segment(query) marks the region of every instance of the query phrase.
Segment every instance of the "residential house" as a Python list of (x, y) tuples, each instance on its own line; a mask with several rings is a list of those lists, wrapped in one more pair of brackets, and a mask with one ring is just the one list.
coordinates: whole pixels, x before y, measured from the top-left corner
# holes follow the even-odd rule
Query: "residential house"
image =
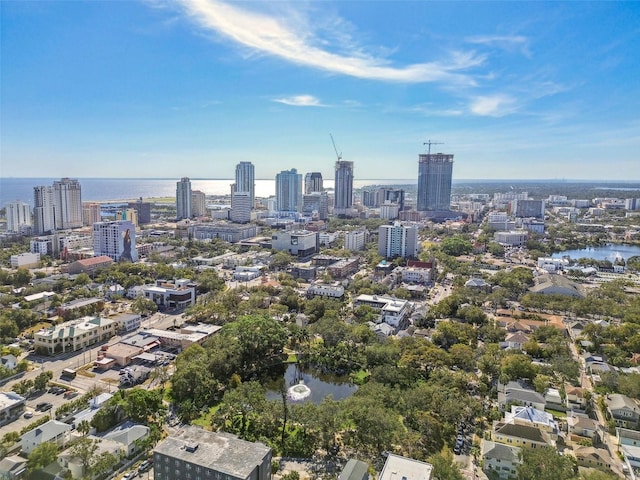
[(4, 367), (9, 370), (14, 370), (17, 366), (18, 361), (17, 358), (13, 355), (10, 354), (0, 357), (0, 364)]
[(150, 429), (147, 425), (141, 425), (128, 421), (110, 430), (110, 431), (101, 436), (103, 439), (115, 442), (121, 445), (126, 456), (131, 456), (139, 450), (139, 441), (140, 441), (148, 437)]
[(584, 437), (593, 439), (596, 435), (598, 430), (598, 423), (585, 414), (572, 411), (567, 417), (568, 433), (575, 436)]
[(578, 409), (582, 410), (586, 409), (587, 405), (587, 400), (585, 395), (585, 391), (579, 387), (569, 386), (565, 388), (566, 400), (566, 405), (568, 410)]
[(518, 425), (533, 426), (549, 434), (551, 439), (556, 440), (559, 432), (559, 427), (557, 422), (553, 419), (553, 415), (544, 411), (539, 410), (529, 406), (522, 406), (512, 405), (510, 412), (505, 413), (504, 422)]
[(507, 334), (504, 341), (499, 344), (501, 348), (507, 349), (511, 349), (522, 350), (524, 344), (530, 340), (529, 336), (521, 332), (515, 332)]
[(640, 416), (640, 407), (636, 401), (625, 395), (619, 394), (610, 394), (605, 397), (605, 402), (611, 416), (615, 422), (616, 426), (626, 428), (637, 429)]
[(72, 428), (70, 425), (56, 420), (51, 420), (23, 434), (21, 438), (21, 443), (22, 453), (28, 455), (38, 446), (46, 442), (53, 442), (60, 446), (67, 442), (69, 438), (69, 433)]
[(397, 480), (403, 478), (410, 479), (431, 480), (433, 472), (433, 466), (428, 463), (389, 453), (382, 470), (379, 476), (379, 480)]
[(625, 461), (630, 471), (633, 469), (640, 469), (640, 431), (621, 428), (616, 428), (616, 434), (618, 441), (619, 449), (622, 453)]
[(560, 392), (557, 388), (549, 388), (545, 391), (544, 395), (546, 407), (555, 410), (566, 411), (566, 408)]
[(368, 480), (369, 476), (368, 472), (369, 466), (368, 464), (359, 460), (349, 459), (345, 466), (341, 472), (338, 476), (338, 480)]
[(605, 471), (609, 471), (613, 461), (607, 450), (593, 447), (588, 447), (582, 446), (574, 449), (574, 454), (577, 460), (578, 465), (583, 467), (594, 468)]
[[(70, 472), (73, 479), (85, 479), (87, 474), (82, 459), (73, 455), (71, 448), (60, 453), (57, 458), (59, 465)], [(112, 454), (115, 458), (119, 459), (125, 456), (125, 453), (122, 447), (119, 443), (98, 438), (91, 435), (86, 438), (88, 438), (94, 441), (97, 448), (94, 453), (95, 456), (105, 453)], [(97, 478), (95, 474), (92, 478)]]
[(548, 433), (534, 426), (523, 425), (498, 421), (494, 425), (491, 435), (491, 439), (496, 442), (512, 446), (523, 447), (529, 447), (534, 448), (548, 446), (555, 446), (555, 442)]
[(504, 409), (506, 405), (511, 403), (523, 406), (530, 406), (538, 410), (544, 411), (546, 404), (544, 397), (533, 389), (520, 382), (510, 381), (507, 385), (499, 384), (498, 391), (498, 402), (500, 407)]
[(517, 469), (520, 464), (520, 448), (503, 444), (488, 440), (481, 440), (481, 453), (483, 461), (483, 471), (488, 474), (492, 472), (498, 475), (499, 478), (507, 480), (517, 478)]
[(11, 455), (0, 460), (0, 480), (16, 480), (22, 477), (26, 471), (27, 467), (27, 461), (26, 459), (16, 455)]

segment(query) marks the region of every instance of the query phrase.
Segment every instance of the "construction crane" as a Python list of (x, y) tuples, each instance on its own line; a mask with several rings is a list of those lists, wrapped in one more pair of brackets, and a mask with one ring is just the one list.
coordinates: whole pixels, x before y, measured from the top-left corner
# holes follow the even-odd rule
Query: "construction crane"
[(423, 145), (428, 145), (428, 154), (430, 154), (430, 151), (431, 145), (444, 144), (443, 142), (431, 142), (429, 139), (428, 141), (423, 143)]
[(342, 157), (342, 154), (338, 152), (334, 139), (331, 133), (330, 132), (330, 137), (332, 141), (333, 146), (337, 157), (337, 161), (341, 161)]

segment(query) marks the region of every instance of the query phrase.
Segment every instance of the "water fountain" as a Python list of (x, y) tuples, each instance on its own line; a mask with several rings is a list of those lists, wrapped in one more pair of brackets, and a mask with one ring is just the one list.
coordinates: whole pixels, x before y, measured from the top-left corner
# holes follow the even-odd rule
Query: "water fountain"
[(292, 386), (288, 389), (287, 394), (288, 398), (293, 401), (299, 401), (304, 399), (310, 396), (311, 392), (310, 388), (306, 385), (305, 385), (301, 379), (299, 383)]

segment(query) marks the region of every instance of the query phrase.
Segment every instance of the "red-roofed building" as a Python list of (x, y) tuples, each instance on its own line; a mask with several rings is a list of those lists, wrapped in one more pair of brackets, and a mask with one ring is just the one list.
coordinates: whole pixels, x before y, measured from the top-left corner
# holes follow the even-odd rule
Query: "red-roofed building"
[(97, 268), (107, 267), (113, 263), (113, 259), (107, 256), (99, 256), (81, 260), (78, 260), (69, 264), (68, 269), (68, 273), (72, 274), (76, 274), (83, 273), (90, 274), (94, 272)]

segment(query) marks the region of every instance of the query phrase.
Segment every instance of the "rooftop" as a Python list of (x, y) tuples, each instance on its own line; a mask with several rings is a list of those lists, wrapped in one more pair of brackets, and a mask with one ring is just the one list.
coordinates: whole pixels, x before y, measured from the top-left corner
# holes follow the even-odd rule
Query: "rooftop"
[(260, 443), (254, 443), (241, 440), (230, 434), (219, 432), (212, 432), (193, 426), (185, 426), (182, 430), (160, 442), (153, 452), (172, 458), (179, 458), (184, 461), (211, 469), (239, 478), (247, 478), (253, 471), (256, 465), (261, 465), (266, 457), (271, 455), (271, 449)]
[(389, 453), (382, 471), (379, 476), (379, 480), (397, 480), (401, 479), (412, 480), (430, 480), (432, 475), (433, 467), (432, 465), (424, 462)]

